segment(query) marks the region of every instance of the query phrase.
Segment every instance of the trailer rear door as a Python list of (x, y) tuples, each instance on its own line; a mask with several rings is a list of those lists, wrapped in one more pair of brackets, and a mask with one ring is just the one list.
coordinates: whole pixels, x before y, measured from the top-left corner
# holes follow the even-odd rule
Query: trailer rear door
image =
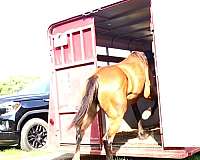
[[(51, 135), (55, 132), (54, 134), (60, 143), (61, 144), (71, 143), (75, 143), (75, 129), (67, 130), (81, 103), (82, 92), (80, 92), (84, 90), (85, 83), (87, 78), (93, 73), (96, 68), (96, 55), (95, 49), (96, 45), (95, 36), (94, 19), (90, 17), (84, 17), (80, 16), (80, 18), (75, 17), (66, 21), (61, 22), (52, 25), (49, 29), (49, 34), (51, 42), (51, 53), (53, 64), (54, 71), (52, 83), (52, 94), (50, 106), (50, 139), (52, 139)], [(99, 143), (99, 139), (100, 133), (98, 126), (99, 121), (97, 117), (93, 124), (92, 123), (93, 129), (92, 131), (90, 127), (86, 132), (87, 132), (82, 142), (84, 144), (88, 144)]]
[(199, 139), (200, 131), (200, 106), (199, 102), (200, 88), (200, 77), (199, 73), (200, 65), (199, 41), (200, 35), (199, 29), (200, 29), (199, 17), (200, 13), (199, 6), (199, 1), (195, 0), (189, 1), (175, 0), (162, 1), (152, 0), (152, 8), (155, 37), (155, 44), (156, 52), (160, 94), (160, 99), (162, 122), (164, 146), (167, 147), (191, 147), (196, 146), (200, 147), (200, 137)]

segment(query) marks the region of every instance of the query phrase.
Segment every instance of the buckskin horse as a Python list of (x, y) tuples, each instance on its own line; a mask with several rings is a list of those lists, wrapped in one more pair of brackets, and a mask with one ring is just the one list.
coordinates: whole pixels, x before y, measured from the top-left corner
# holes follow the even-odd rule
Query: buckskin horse
[[(135, 104), (137, 100), (140, 96), (144, 96), (146, 98), (150, 98), (150, 84), (148, 63), (147, 58), (143, 52), (133, 51), (128, 57), (119, 63), (109, 66), (102, 67), (97, 69), (95, 73), (89, 78), (87, 83), (85, 93), (82, 99), (81, 105), (79, 110), (75, 116), (69, 128), (74, 127), (76, 128), (76, 150), (74, 155), (73, 160), (77, 160), (80, 159), (80, 144), (85, 131), (93, 121), (96, 115), (98, 110), (98, 106), (104, 111), (108, 118), (109, 122), (109, 126), (103, 138), (103, 143), (106, 154), (106, 159), (109, 160), (113, 159), (111, 145), (116, 134), (120, 126), (121, 122), (129, 104)], [(145, 139), (148, 135), (144, 130), (141, 123), (141, 116), (137, 107), (132, 107), (138, 123), (138, 135), (139, 139)]]

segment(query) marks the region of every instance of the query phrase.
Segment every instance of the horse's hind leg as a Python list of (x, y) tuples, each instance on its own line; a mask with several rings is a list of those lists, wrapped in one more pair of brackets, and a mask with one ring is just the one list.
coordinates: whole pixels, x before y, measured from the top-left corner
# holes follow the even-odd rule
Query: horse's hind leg
[(107, 140), (103, 140), (103, 143), (106, 154), (106, 160), (112, 160), (113, 159), (112, 152), (112, 144), (106, 139)]
[(137, 105), (135, 106), (132, 105), (132, 108), (136, 118), (138, 126), (138, 138), (142, 140), (143, 139), (145, 139), (150, 135), (144, 131), (142, 124), (142, 119), (140, 118), (142, 118), (139, 110)]
[(109, 127), (106, 133), (103, 138), (103, 142), (106, 154), (106, 160), (113, 160), (112, 149), (112, 144), (114, 137), (120, 126), (121, 121), (123, 117), (118, 117), (116, 118), (109, 118)]

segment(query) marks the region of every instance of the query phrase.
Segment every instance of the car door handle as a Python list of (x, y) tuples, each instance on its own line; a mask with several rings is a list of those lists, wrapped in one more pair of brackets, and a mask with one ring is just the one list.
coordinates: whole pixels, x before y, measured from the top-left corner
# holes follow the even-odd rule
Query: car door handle
[(49, 99), (42, 99), (44, 100), (42, 101), (49, 102)]

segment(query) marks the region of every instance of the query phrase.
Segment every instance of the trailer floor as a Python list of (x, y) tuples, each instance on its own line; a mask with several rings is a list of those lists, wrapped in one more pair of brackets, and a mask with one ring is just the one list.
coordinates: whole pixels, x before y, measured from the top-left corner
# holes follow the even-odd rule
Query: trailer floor
[(161, 146), (161, 139), (160, 130), (159, 128), (155, 128), (155, 129), (148, 130), (147, 132), (149, 135), (146, 139), (142, 140), (140, 140), (137, 136), (137, 131), (136, 129), (128, 132), (120, 132), (116, 134), (113, 145), (115, 147), (132, 148), (160, 148)]
[[(147, 139), (143, 140), (138, 139), (137, 134), (137, 130), (133, 130), (128, 132), (119, 132), (115, 137), (112, 149), (113, 149), (113, 153), (115, 156), (130, 157), (136, 157), (163, 158), (171, 158), (180, 159), (185, 158), (194, 154), (200, 151), (200, 148), (183, 148), (185, 147), (179, 148), (163, 148), (161, 145), (161, 140), (160, 129), (156, 128), (154, 129), (149, 130), (150, 134), (150, 135)], [(82, 156), (82, 160), (84, 157), (83, 155), (105, 155), (105, 152), (103, 146), (96, 144), (97, 145), (92, 145), (92, 147), (89, 145), (81, 145), (81, 149), (80, 149)], [(61, 146), (65, 151), (65, 153), (74, 153), (75, 149), (76, 146), (71, 144), (61, 144)], [(60, 157), (65, 157), (65, 155), (64, 155)], [(59, 159), (54, 159), (57, 160), (61, 160)], [(68, 155), (70, 154), (65, 154)]]

